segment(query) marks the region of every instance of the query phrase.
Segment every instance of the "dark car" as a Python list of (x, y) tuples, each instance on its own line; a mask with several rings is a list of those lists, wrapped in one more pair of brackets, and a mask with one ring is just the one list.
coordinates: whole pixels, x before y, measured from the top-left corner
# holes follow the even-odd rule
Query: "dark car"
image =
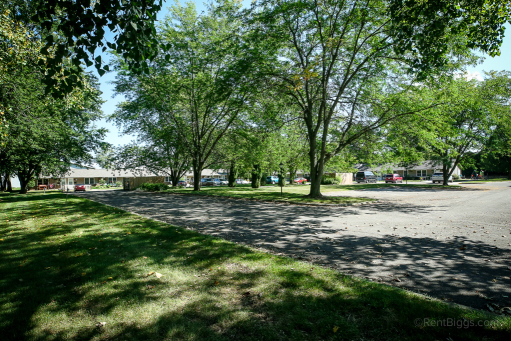
[(401, 184), (403, 181), (403, 177), (398, 174), (386, 174), (385, 177), (385, 183), (391, 182), (392, 183), (396, 183), (400, 182)]
[(375, 183), (377, 182), (377, 178), (375, 174), (374, 176), (374, 173), (370, 171), (361, 171), (356, 173), (356, 179), (355, 179), (357, 183), (362, 183), (360, 182), (367, 183), (371, 182)]
[(76, 184), (74, 188), (74, 189), (75, 192), (80, 191), (84, 191), (85, 193), (86, 189), (84, 184)]

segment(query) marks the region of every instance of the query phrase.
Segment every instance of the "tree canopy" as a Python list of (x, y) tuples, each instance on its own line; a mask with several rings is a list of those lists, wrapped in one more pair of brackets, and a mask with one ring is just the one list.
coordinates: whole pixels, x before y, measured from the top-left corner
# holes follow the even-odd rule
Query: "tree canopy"
[[(0, 12), (8, 11), (8, 15), (13, 21), (21, 23), (33, 34), (43, 39), (44, 43), (40, 49), (40, 53), (47, 58), (41, 61), (47, 70), (43, 81), (54, 94), (61, 97), (66, 93), (71, 92), (76, 86), (80, 84), (78, 80), (80, 73), (77, 68), (82, 62), (88, 67), (94, 65), (101, 76), (108, 71), (109, 67), (97, 52), (100, 51), (113, 50), (130, 64), (133, 70), (146, 71), (148, 66), (148, 61), (154, 58), (158, 53), (158, 45), (155, 39), (155, 24), (157, 13), (162, 9), (162, 0), (48, 0), (7, 0), (0, 5)], [(69, 66), (62, 70), (66, 60), (70, 61)], [(58, 87), (59, 91), (54, 91), (53, 87)]]

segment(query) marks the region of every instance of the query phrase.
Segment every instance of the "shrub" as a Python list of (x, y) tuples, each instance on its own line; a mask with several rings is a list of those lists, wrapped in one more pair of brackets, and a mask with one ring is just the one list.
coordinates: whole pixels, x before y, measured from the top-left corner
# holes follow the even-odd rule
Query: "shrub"
[(122, 186), (122, 182), (120, 181), (118, 181), (115, 183), (117, 187), (118, 187)]
[(456, 181), (460, 179), (459, 175), (457, 174), (452, 174), (453, 180), (457, 180)]
[(140, 188), (145, 191), (161, 191), (166, 190), (169, 188), (167, 184), (161, 183), (144, 183), (140, 185)]
[(100, 186), (104, 186), (106, 182), (104, 179), (99, 179), (98, 183), (99, 183)]
[(279, 181), (278, 179), (279, 183), (277, 184), (281, 187), (285, 187), (286, 183), (286, 181), (285, 177), (280, 174), (278, 176)]
[(323, 176), (321, 182), (322, 185), (327, 185), (338, 184), (342, 183), (341, 177), (339, 176), (334, 177), (332, 176)]

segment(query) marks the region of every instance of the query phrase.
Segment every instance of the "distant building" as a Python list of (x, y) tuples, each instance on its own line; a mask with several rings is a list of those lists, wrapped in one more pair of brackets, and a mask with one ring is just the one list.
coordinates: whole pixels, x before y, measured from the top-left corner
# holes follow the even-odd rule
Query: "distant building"
[[(360, 171), (371, 171), (381, 180), (384, 174), (391, 173), (396, 173), (404, 177), (408, 176), (409, 180), (411, 178), (429, 180), (432, 174), (438, 172), (442, 172), (442, 164), (440, 161), (428, 160), (416, 165), (412, 165), (406, 168), (395, 164), (387, 164), (375, 166), (371, 166), (364, 164), (358, 164), (353, 167)], [(453, 175), (457, 175), (461, 177), (461, 170), (457, 165), (453, 171)]]

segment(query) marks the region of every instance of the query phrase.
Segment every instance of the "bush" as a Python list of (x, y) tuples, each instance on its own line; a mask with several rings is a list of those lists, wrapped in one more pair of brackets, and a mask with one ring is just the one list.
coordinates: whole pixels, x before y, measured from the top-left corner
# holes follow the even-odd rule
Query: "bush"
[(322, 185), (330, 185), (343, 183), (342, 182), (341, 176), (334, 176), (336, 177), (328, 176), (323, 176), (321, 182)]
[(104, 186), (106, 182), (104, 179), (99, 179), (98, 183), (99, 183), (100, 186)]
[(118, 187), (122, 186), (122, 182), (120, 181), (118, 181), (114, 184)]
[(452, 174), (453, 180), (457, 181), (458, 180), (460, 179), (459, 175), (457, 174)]
[(170, 187), (166, 184), (162, 183), (144, 183), (140, 185), (140, 188), (145, 191), (161, 191), (166, 190)]

